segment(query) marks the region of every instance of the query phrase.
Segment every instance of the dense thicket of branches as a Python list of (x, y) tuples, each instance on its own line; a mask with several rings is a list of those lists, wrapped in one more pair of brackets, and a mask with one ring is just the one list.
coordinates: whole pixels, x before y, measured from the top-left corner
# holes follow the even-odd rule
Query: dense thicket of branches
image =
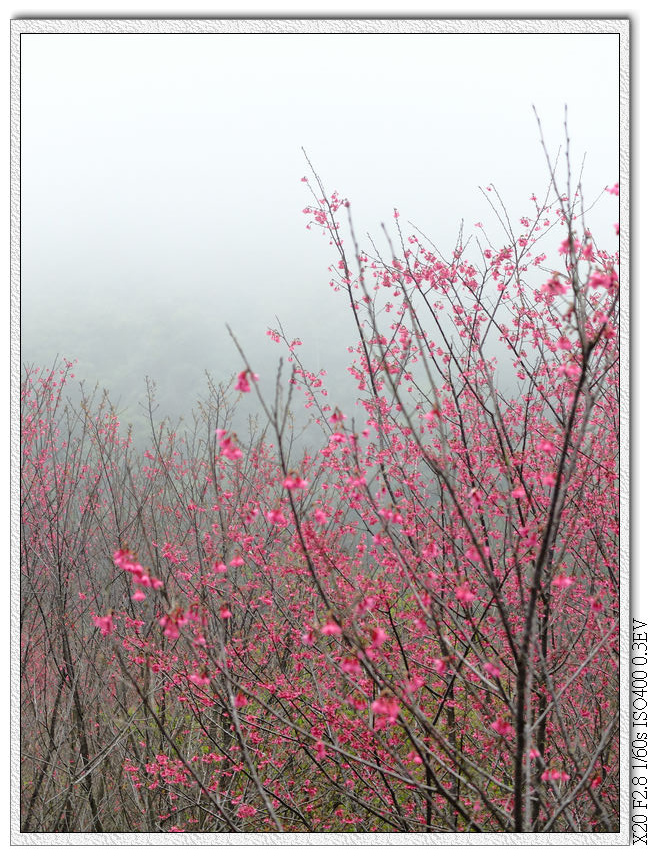
[[(618, 256), (606, 252), (584, 226), (582, 197), (552, 184), (515, 227), (492, 193), (506, 239), (495, 246), (481, 233), (446, 257), (416, 231), (406, 235), (397, 213), (385, 255), (358, 247), (345, 199), (327, 194), (314, 173), (310, 225), (322, 228), (337, 253), (330, 283), (348, 304), (360, 337), (350, 356), (350, 372), (358, 384), (358, 407), (337, 408), (323, 377), (300, 366), (299, 345), (273, 329), (271, 339), (286, 343), (292, 375), (278, 371), (275, 401), (265, 402), (245, 359), (234, 385), (212, 386), (189, 434), (152, 421), (149, 448), (136, 453), (106, 398), (86, 395), (76, 410), (62, 395), (71, 370), (26, 370), (22, 386), (21, 687), (22, 831), (409, 832), (617, 831), (618, 827)], [(322, 431), (322, 446), (300, 454), (292, 440), (290, 399), (306, 401)], [(264, 423), (234, 434), (236, 403), (261, 413)]]

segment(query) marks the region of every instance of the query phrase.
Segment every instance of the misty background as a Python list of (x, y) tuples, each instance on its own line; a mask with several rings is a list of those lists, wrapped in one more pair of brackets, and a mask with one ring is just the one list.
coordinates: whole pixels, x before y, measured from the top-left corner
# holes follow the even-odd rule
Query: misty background
[[(461, 219), (467, 236), (482, 221), (495, 245), (506, 239), (478, 187), (495, 184), (514, 221), (531, 211), (530, 194), (543, 195), (549, 179), (532, 105), (537, 108), (551, 154), (564, 144), (564, 108), (567, 104), (574, 172), (584, 163), (583, 186), (589, 201), (619, 178), (619, 59), (617, 34), (453, 34), (22, 34), (21, 47), (21, 353), (23, 365), (52, 366), (57, 356), (77, 360), (76, 377), (109, 390), (124, 422), (144, 431), (145, 376), (156, 380), (160, 414), (189, 417), (198, 395), (205, 393), (205, 369), (217, 380), (228, 380), (244, 367), (225, 327), (229, 323), (265, 387), (272, 383), (282, 350), (265, 335), (280, 320), (288, 336), (302, 339), (300, 358), (308, 369), (326, 369), (331, 402), (351, 410), (357, 387), (345, 372), (356, 336), (344, 295), (330, 289), (328, 266), (339, 258), (317, 230), (307, 231), (304, 207), (314, 203), (301, 177), (310, 175), (303, 146), (327, 189), (350, 199), (358, 239), (368, 248), (367, 232), (384, 252), (380, 222), (390, 227), (395, 207), (405, 227), (414, 222), (446, 255), (454, 249)], [(587, 219), (597, 241), (613, 250), (618, 200), (605, 195)]]

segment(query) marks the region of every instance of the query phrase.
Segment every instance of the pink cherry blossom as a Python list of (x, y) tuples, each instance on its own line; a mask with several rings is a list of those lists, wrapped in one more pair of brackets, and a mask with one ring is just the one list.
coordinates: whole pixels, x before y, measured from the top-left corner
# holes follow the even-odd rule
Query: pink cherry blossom
[(179, 628), (188, 622), (182, 608), (178, 607), (164, 615), (159, 619), (159, 623), (163, 630), (164, 635), (170, 639), (174, 640), (179, 638), (180, 634)]
[(248, 380), (248, 370), (238, 373), (237, 381), (233, 389), (243, 392), (250, 392), (251, 389)]
[(301, 637), (301, 642), (305, 645), (309, 646), (313, 646), (315, 641), (315, 637), (314, 632), (312, 628), (307, 628), (303, 633)]
[(547, 298), (549, 299), (566, 294), (569, 288), (569, 285), (560, 281), (559, 277), (556, 273), (543, 287), (543, 288)]
[(558, 769), (547, 769), (542, 773), (541, 778), (542, 780), (565, 781), (569, 780), (569, 775), (565, 772)]
[(288, 525), (288, 521), (280, 508), (275, 508), (267, 511), (266, 516), (269, 522), (270, 522), (281, 527), (285, 527)]
[(445, 675), (447, 668), (447, 662), (443, 659), (437, 659), (437, 658), (433, 660), (433, 665), (438, 675), (443, 676)]
[(482, 556), (489, 556), (489, 547), (485, 546), (481, 546), (481, 548), (477, 550), (476, 546), (471, 546), (466, 553), (466, 557), (471, 561), (475, 562), (479, 562), (482, 560)]
[(455, 589), (456, 598), (462, 603), (465, 604), (469, 604), (476, 599), (476, 595), (469, 587), (467, 583), (465, 583)]
[(484, 665), (484, 669), (487, 675), (494, 678), (498, 678), (500, 676), (501, 672), (500, 668), (490, 662), (486, 662)]
[(109, 635), (115, 631), (115, 622), (114, 624), (112, 613), (109, 613), (104, 616), (99, 616), (93, 615), (93, 619), (96, 626), (100, 629), (102, 636), (106, 636)]
[(551, 585), (561, 588), (567, 588), (574, 583), (574, 579), (568, 575), (562, 574), (555, 577), (552, 581)]
[(290, 489), (304, 489), (308, 487), (308, 481), (299, 477), (289, 475), (283, 482), (283, 488)]
[(397, 719), (400, 710), (398, 701), (393, 697), (385, 696), (381, 696), (374, 701), (371, 706), (372, 711), (379, 715), (385, 715), (390, 723), (394, 723)]
[(504, 718), (498, 717), (495, 721), (491, 723), (490, 727), (501, 736), (505, 737), (509, 737), (513, 735), (515, 731), (513, 726), (503, 719)]
[(241, 459), (243, 454), (236, 442), (236, 438), (235, 434), (227, 435), (226, 430), (220, 429), (216, 431), (220, 449), (221, 456), (227, 459), (234, 461)]
[(340, 666), (343, 671), (349, 674), (356, 674), (361, 672), (361, 667), (358, 659), (353, 657), (349, 657), (342, 660)]
[(338, 635), (342, 633), (342, 629), (340, 627), (336, 622), (332, 620), (328, 620), (320, 629), (321, 634), (326, 635)]

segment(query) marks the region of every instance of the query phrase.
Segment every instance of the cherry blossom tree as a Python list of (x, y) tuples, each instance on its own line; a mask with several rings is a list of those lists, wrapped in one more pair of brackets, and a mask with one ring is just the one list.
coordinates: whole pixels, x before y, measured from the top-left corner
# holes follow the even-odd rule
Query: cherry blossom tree
[[(358, 396), (350, 406), (327, 390), (325, 371), (311, 372), (300, 360), (300, 343), (275, 326), (268, 335), (286, 348), (290, 372), (278, 369), (273, 398), (259, 388), (269, 376), (251, 369), (242, 345), (242, 369), (229, 385), (211, 385), (187, 434), (151, 420), (151, 445), (139, 456), (105, 398), (75, 408), (61, 396), (69, 372), (27, 372), (23, 386), (22, 541), (22, 731), (23, 831), (396, 832), (609, 832), (618, 830), (618, 387), (618, 257), (589, 231), (582, 186), (573, 187), (568, 157), (565, 189), (550, 161), (550, 185), (515, 224), (494, 188), (484, 190), (503, 235), (497, 243), (480, 224), (447, 255), (396, 212), (382, 239), (361, 248), (346, 198), (327, 191), (310, 164), (308, 228), (321, 230), (335, 253), (329, 283), (348, 306), (359, 336), (348, 357)], [(292, 403), (304, 402), (321, 437), (320, 446), (300, 451), (292, 427)], [(242, 429), (242, 409), (263, 418)]]

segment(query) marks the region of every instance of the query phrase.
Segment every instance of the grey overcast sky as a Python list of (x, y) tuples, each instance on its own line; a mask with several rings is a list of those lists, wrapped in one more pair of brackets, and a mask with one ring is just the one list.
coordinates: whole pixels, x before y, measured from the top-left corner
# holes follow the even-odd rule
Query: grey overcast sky
[[(302, 336), (310, 363), (330, 366), (334, 350), (349, 343), (343, 298), (329, 289), (327, 267), (335, 257), (325, 238), (305, 230), (308, 191), (299, 179), (308, 172), (300, 147), (304, 147), (327, 186), (350, 198), (358, 234), (379, 236), (381, 220), (391, 221), (394, 206), (447, 252), (453, 247), (461, 218), (468, 226), (489, 221), (489, 209), (478, 187), (494, 183), (515, 219), (528, 211), (530, 193), (543, 193), (548, 177), (532, 105), (537, 107), (551, 151), (563, 144), (564, 108), (567, 104), (574, 170), (586, 155), (583, 183), (589, 198), (619, 178), (619, 48), (617, 35), (267, 34), (250, 35), (96, 35), (32, 34), (21, 37), (22, 361), (50, 364), (56, 354), (79, 359), (79, 373), (99, 382), (131, 407), (147, 373), (159, 381), (161, 404), (166, 404), (165, 391), (188, 394), (200, 387), (196, 371), (207, 368), (226, 376), (240, 368), (225, 331), (225, 321), (241, 336), (255, 366), (262, 367), (278, 354), (263, 334), (278, 314), (290, 335)], [(591, 224), (606, 243), (614, 243), (610, 202)]]

